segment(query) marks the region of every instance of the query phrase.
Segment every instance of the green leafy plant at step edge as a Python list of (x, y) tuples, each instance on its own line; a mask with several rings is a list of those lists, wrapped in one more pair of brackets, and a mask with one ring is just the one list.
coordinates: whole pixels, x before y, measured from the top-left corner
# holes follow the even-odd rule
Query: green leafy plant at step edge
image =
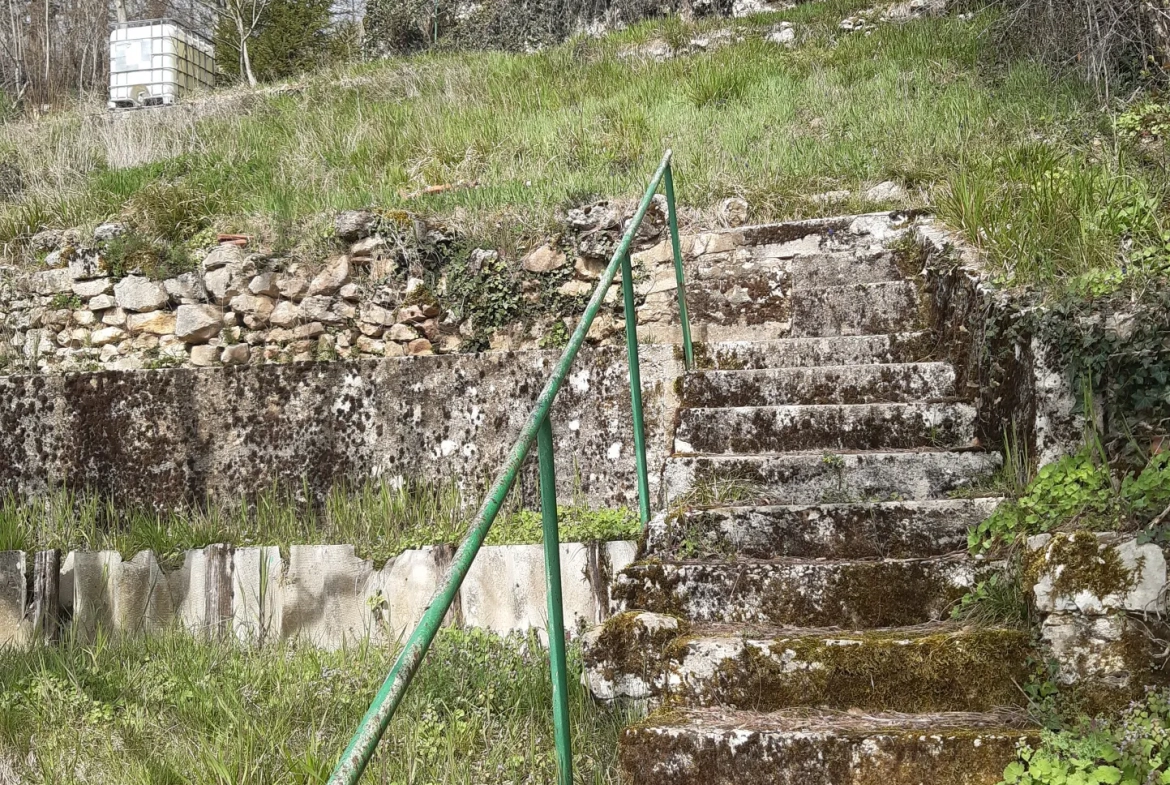
[(1074, 728), (1064, 731), (1043, 731), (1038, 745), (1020, 744), (1018, 758), (1006, 767), (1001, 785), (1170, 785), (1170, 689), (1151, 689), (1143, 700), (1133, 702), (1116, 721), (1083, 720)]
[(1001, 505), (991, 516), (970, 530), (968, 537), (969, 548), (976, 553), (985, 552), (998, 545), (1011, 544), (1028, 535), (1047, 532), (1074, 521), (1092, 529), (1114, 530), (1143, 524), (1170, 503), (1170, 453), (1161, 453), (1153, 457), (1140, 473), (1125, 475), (1117, 488), (1107, 465), (1102, 464), (1087, 448), (1042, 468), (1018, 500)]

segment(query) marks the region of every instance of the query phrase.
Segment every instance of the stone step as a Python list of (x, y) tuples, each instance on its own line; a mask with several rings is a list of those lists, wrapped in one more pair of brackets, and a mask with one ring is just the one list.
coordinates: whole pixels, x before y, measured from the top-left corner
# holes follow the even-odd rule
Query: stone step
[(850, 365), (731, 371), (700, 371), (684, 376), (681, 399), (684, 406), (700, 408), (727, 407), (774, 406), (796, 404), (853, 404), (937, 400), (955, 397), (955, 370), (948, 362)]
[(889, 334), (809, 338), (795, 338), (754, 341), (732, 341), (695, 344), (696, 365), (703, 369), (726, 370), (754, 370), (759, 369), (917, 362), (932, 356), (936, 348), (934, 335), (925, 331)]
[(753, 454), (808, 450), (873, 450), (910, 449), (923, 447), (958, 448), (970, 446), (974, 441), (975, 410), (971, 405), (959, 403), (914, 404), (801, 405), (791, 406), (684, 409), (680, 411), (674, 444), (675, 454)]
[(785, 274), (761, 272), (759, 277), (714, 279), (687, 290), (688, 306), (692, 319), (704, 329), (708, 341), (723, 341), (884, 334), (915, 331), (920, 327), (919, 298), (916, 287), (909, 281), (889, 281), (797, 290), (792, 290)]
[[(1026, 662), (1031, 650), (1031, 638), (1027, 630), (948, 624), (866, 631), (752, 627), (729, 625), (694, 625), (653, 614), (630, 612), (611, 618), (602, 630), (585, 636), (586, 681), (596, 697), (603, 700), (634, 699), (675, 706), (715, 706), (756, 711), (771, 711), (800, 706), (873, 711), (925, 712), (934, 711), (984, 711), (1023, 703), (1019, 687), (1028, 677)], [(671, 621), (678, 636), (664, 646), (647, 646), (650, 630), (671, 628)]]
[(920, 324), (918, 291), (913, 283), (906, 281), (891, 281), (878, 283), (863, 283), (793, 291), (791, 298), (791, 337), (806, 337), (848, 335), (884, 334), (915, 330)]
[(625, 729), (620, 741), (619, 756), (624, 782), (634, 785), (888, 785), (993, 785), (1001, 780), (1004, 767), (1015, 759), (1019, 741), (1034, 741), (1040, 733), (1009, 713), (876, 714), (859, 716), (838, 712), (801, 710), (761, 713), (708, 709), (672, 710)]
[(641, 610), (674, 615), (692, 622), (756, 624), (867, 629), (916, 625), (945, 619), (953, 605), (976, 583), (977, 566), (962, 553), (923, 559), (839, 560), (834, 561), (783, 559), (765, 561), (743, 560), (733, 562), (645, 561), (632, 564), (618, 575), (611, 588), (611, 596), (623, 610)]
[(665, 559), (726, 559), (738, 556), (757, 559), (794, 558), (918, 558), (942, 555), (966, 548), (968, 530), (988, 517), (1001, 502), (1001, 498), (982, 498), (842, 504), (743, 506), (691, 509), (678, 514), (656, 516), (646, 528), (644, 556)]
[(663, 484), (668, 505), (683, 503), (706, 505), (757, 502), (796, 504), (840, 503), (868, 500), (922, 500), (941, 497), (950, 492), (967, 486), (999, 469), (1002, 459), (997, 453), (973, 451), (956, 452), (925, 450), (827, 454), (820, 452), (797, 452), (768, 455), (671, 457), (666, 461)]

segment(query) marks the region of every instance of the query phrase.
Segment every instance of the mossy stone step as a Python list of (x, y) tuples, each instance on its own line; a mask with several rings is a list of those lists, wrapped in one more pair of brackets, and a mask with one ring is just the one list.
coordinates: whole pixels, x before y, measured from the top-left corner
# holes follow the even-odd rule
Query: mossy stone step
[(973, 442), (976, 413), (971, 405), (960, 403), (939, 403), (921, 404), (892, 403), (886, 404), (761, 406), (680, 410), (674, 445), (676, 454), (733, 454), (746, 455), (797, 450), (873, 450), (969, 447)]
[(696, 504), (710, 504), (709, 498), (719, 489), (733, 488), (738, 503), (813, 504), (881, 499), (922, 500), (942, 497), (948, 493), (968, 486), (999, 469), (1003, 459), (997, 454), (977, 451), (910, 450), (871, 452), (786, 452), (767, 455), (742, 455), (675, 456), (667, 460), (664, 472), (664, 484), (668, 504), (674, 505), (684, 501)]
[(924, 785), (993, 785), (1001, 780), (1004, 767), (1015, 758), (1016, 745), (1022, 740), (1034, 741), (1039, 731), (1001, 714), (952, 713), (919, 715), (879, 714), (858, 716), (836, 712), (799, 711), (767, 713), (737, 712), (715, 709), (664, 712), (625, 730), (618, 747), (624, 780), (631, 785)]
[(883, 334), (916, 329), (920, 323), (918, 290), (910, 281), (889, 281), (878, 283), (863, 283), (792, 291), (790, 299), (791, 328), (788, 335), (794, 337)]
[(738, 557), (769, 559), (788, 557), (850, 559), (879, 557), (916, 558), (942, 555), (966, 548), (968, 529), (988, 517), (1002, 501), (997, 498), (806, 505), (732, 506), (689, 510), (655, 517), (647, 527), (642, 556), (666, 559), (726, 559)]
[(704, 562), (637, 562), (619, 573), (611, 588), (611, 595), (623, 608), (673, 615), (692, 622), (717, 622), (867, 629), (916, 625), (944, 619), (953, 605), (977, 582), (976, 564), (962, 554), (927, 559), (838, 560), (834, 561), (786, 559), (766, 561)]
[(630, 612), (611, 618), (602, 630), (586, 637), (587, 682), (597, 698), (629, 698), (676, 706), (717, 706), (756, 711), (770, 711), (799, 706), (905, 712), (954, 711), (984, 711), (1022, 703), (1018, 685), (1028, 678), (1025, 663), (1032, 649), (1029, 633), (1020, 629), (942, 624), (868, 631), (851, 631), (675, 623), (676, 638), (654, 649), (644, 646), (649, 628), (668, 629), (658, 615)]
[(734, 371), (702, 371), (685, 375), (682, 387), (683, 406), (701, 408), (779, 406), (795, 404), (856, 404), (925, 401), (955, 397), (955, 371), (949, 363), (909, 363), (905, 364), (876, 364)]
[(928, 332), (903, 332), (892, 334), (780, 339), (756, 341), (734, 341), (699, 343), (695, 345), (696, 363), (699, 368), (717, 370), (747, 370), (773, 368), (852, 365), (879, 363), (903, 363), (916, 362), (931, 356), (935, 349), (935, 337)]

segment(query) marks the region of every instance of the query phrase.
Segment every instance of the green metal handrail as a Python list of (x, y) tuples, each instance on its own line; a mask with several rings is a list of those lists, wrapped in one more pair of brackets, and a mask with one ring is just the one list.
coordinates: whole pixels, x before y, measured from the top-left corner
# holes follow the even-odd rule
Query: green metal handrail
[(562, 602), (554, 454), (550, 412), (554, 400), (568, 374), (619, 268), (621, 272), (633, 416), (639, 511), (643, 526), (648, 522), (650, 511), (630, 247), (660, 184), (664, 186), (678, 294), (685, 367), (693, 368), (693, 353), (688, 318), (671, 165), (672, 151), (667, 150), (652, 178), (630, 224), (591, 297), (583, 315), (487, 495), (440, 586), (372, 702), (330, 778), (330, 785), (356, 785), (425, 655), (489, 531), (534, 440), (537, 444), (548, 603), (548, 634), (553, 692), (553, 709), (559, 785), (572, 785), (572, 760), (568, 711), (565, 642)]

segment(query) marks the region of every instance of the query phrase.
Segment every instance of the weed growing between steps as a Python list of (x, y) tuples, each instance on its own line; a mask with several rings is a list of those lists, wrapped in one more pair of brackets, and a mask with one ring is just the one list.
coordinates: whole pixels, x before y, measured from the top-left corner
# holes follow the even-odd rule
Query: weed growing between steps
[[(324, 782), (393, 660), (394, 652), (370, 646), (331, 653), (288, 645), (251, 648), (175, 634), (136, 638), (101, 637), (91, 646), (72, 642), (25, 652), (0, 651), (0, 780), (15, 774), (15, 781), (129, 784), (257, 785)], [(370, 782), (428, 785), (473, 785), (550, 782), (556, 779), (547, 653), (533, 640), (502, 639), (480, 631), (443, 630), (424, 663), (370, 766)], [(569, 700), (578, 782), (616, 783), (615, 759), (618, 735), (631, 716), (595, 704), (580, 683), (580, 656), (575, 648), (570, 655)]]
[[(0, 496), (0, 551), (57, 549), (117, 550), (126, 558), (149, 548), (162, 560), (181, 560), (184, 550), (221, 542), (237, 545), (354, 544), (357, 554), (381, 564), (406, 549), (435, 544), (458, 544), (464, 537), (475, 507), (454, 485), (419, 482), (395, 484), (382, 480), (350, 488), (336, 487), (319, 503), (305, 503), (305, 495), (274, 488), (241, 506), (213, 504), (204, 508), (169, 511), (121, 508), (110, 499), (60, 490), (26, 500), (15, 495)], [(597, 509), (578, 503), (560, 507), (560, 538), (564, 543), (637, 538), (640, 528), (636, 511), (628, 508)], [(542, 542), (540, 513), (513, 507), (501, 513), (488, 536), (488, 544), (518, 544)]]

